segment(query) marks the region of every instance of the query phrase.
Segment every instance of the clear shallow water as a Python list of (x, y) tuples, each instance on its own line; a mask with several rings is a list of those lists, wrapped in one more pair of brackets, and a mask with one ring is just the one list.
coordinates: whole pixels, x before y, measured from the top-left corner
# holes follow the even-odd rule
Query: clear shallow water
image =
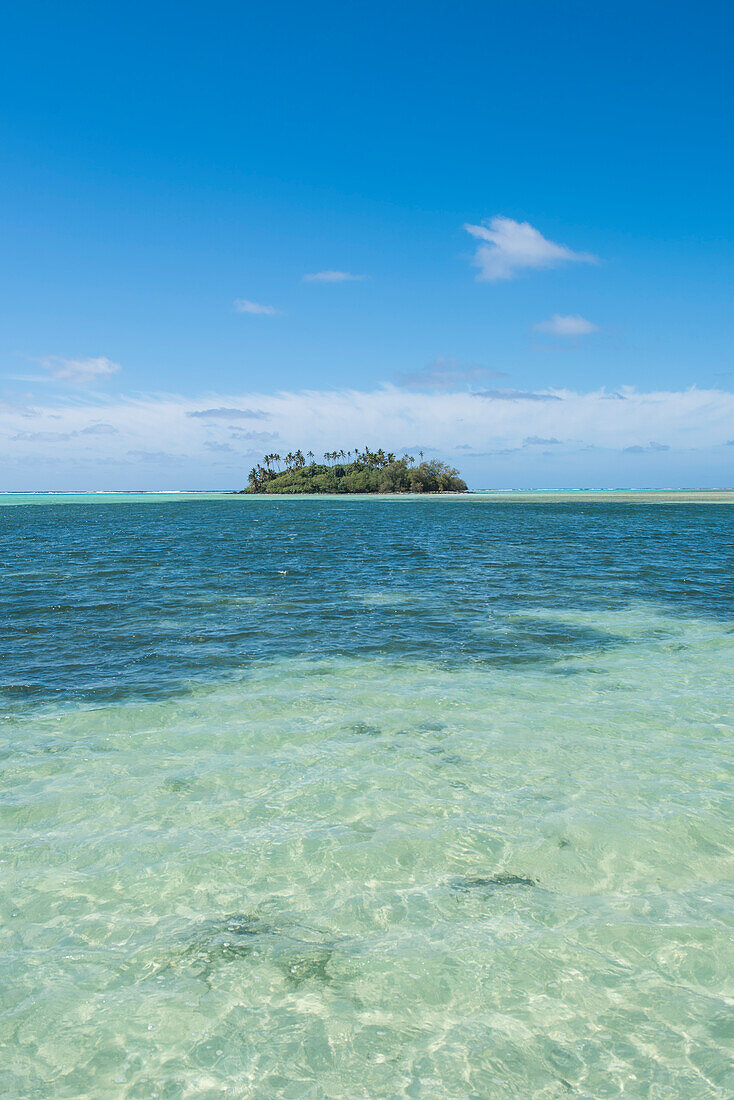
[(0, 647), (2, 911), (0, 930), (0, 1093), (5, 1097), (589, 1097), (731, 1097), (734, 1093), (734, 865), (732, 775), (734, 612), (732, 511), (721, 506), (569, 503), (468, 507), (466, 501), (227, 501), (188, 500), (0, 508)]

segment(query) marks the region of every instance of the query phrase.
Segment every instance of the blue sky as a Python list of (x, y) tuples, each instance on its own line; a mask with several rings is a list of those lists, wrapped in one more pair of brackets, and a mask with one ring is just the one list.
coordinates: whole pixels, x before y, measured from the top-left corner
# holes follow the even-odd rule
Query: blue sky
[[(6, 488), (226, 487), (240, 483), (263, 449), (329, 449), (354, 443), (430, 449), (461, 466), (472, 485), (720, 485), (734, 482), (732, 324), (731, 8), (723, 4), (363, 4), (101, 3), (29, 3), (5, 7), (0, 28), (2, 171), (0, 178), (0, 451)], [(209, 409), (238, 410), (207, 418), (188, 415)], [(304, 279), (335, 271), (359, 278)]]

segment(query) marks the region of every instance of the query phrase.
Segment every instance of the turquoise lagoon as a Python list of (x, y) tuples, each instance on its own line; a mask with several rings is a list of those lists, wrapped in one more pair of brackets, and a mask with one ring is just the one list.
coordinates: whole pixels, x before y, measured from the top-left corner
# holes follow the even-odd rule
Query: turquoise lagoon
[(6, 1098), (488, 1098), (731, 1098), (734, 1094), (734, 873), (732, 723), (734, 696), (734, 511), (711, 504), (566, 500), (520, 502), (504, 499), (266, 499), (211, 497), (0, 498), (2, 564), (0, 697), (2, 912), (0, 928), (0, 1094)]

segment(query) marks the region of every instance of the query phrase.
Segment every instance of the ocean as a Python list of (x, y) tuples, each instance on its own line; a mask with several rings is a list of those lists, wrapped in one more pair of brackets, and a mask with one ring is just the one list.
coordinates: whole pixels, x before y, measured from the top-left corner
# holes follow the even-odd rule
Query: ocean
[(734, 510), (716, 503), (624, 498), (244, 498), (215, 495), (0, 497), (0, 753), (0, 1052), (0, 1096), (10, 1098), (332, 1098), (713, 1100), (734, 1097)]

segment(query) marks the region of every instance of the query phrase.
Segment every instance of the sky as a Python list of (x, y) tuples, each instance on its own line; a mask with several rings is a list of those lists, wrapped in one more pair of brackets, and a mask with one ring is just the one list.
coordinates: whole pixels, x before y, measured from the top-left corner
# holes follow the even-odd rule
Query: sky
[(264, 453), (378, 447), (441, 458), (459, 467), (471, 487), (732, 486), (734, 482), (733, 260), (731, 6), (723, 3), (430, 3), (198, 3), (131, 0), (125, 4), (25, 0), (0, 14), (0, 490), (237, 488)]

